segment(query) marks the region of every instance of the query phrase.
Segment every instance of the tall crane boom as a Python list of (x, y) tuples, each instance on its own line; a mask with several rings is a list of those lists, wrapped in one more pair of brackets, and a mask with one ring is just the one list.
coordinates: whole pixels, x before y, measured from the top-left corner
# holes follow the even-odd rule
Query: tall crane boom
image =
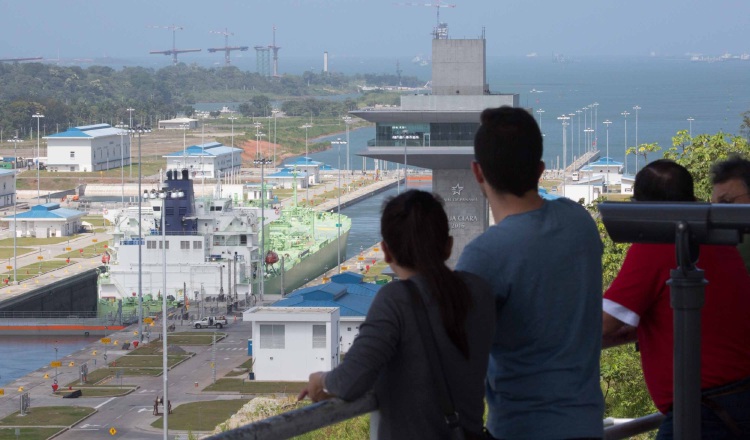
[(224, 35), (225, 39), (225, 46), (218, 48), (208, 48), (207, 51), (211, 53), (221, 51), (225, 51), (225, 65), (231, 65), (230, 52), (235, 50), (244, 51), (248, 51), (250, 46), (229, 46), (228, 41), (229, 35), (235, 35), (226, 29), (223, 31), (208, 31), (211, 33), (217, 34)]
[(183, 30), (183, 27), (174, 25), (169, 26), (148, 26), (149, 28), (164, 29), (172, 30), (173, 34), (173, 40), (172, 49), (168, 50), (156, 51), (150, 51), (149, 54), (157, 54), (172, 55), (173, 63), (175, 66), (178, 62), (177, 55), (180, 53), (199, 52), (203, 49), (176, 49), (176, 30)]

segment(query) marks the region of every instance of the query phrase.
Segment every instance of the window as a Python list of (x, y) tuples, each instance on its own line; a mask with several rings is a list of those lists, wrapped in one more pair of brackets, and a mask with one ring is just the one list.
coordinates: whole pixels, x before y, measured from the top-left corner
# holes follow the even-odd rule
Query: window
[(180, 249), (184, 250), (186, 249), (190, 249), (190, 242), (188, 241), (180, 241)]
[(156, 249), (156, 241), (150, 240), (148, 241), (147, 242), (147, 249)]
[[(164, 241), (164, 248), (168, 250), (169, 248), (169, 241)], [(159, 241), (158, 244), (158, 248), (161, 249), (162, 249), (162, 241)]]
[(326, 325), (312, 325), (312, 349), (319, 348), (326, 348)]
[(277, 324), (273, 325), (269, 324), (264, 325), (260, 324), (260, 349), (285, 349), (285, 326), (281, 324)]
[(75, 151), (70, 151), (70, 158), (73, 159), (75, 158)]
[(202, 241), (193, 241), (193, 248), (196, 249), (202, 249)]

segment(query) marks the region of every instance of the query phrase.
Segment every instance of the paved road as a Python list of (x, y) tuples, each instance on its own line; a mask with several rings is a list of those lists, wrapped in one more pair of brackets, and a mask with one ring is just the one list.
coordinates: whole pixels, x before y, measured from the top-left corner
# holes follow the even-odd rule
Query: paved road
[[(162, 439), (162, 430), (149, 426), (159, 417), (152, 415), (154, 398), (163, 395), (163, 377), (148, 377), (124, 377), (122, 383), (139, 386), (137, 390), (129, 395), (115, 398), (81, 398), (74, 400), (65, 400), (52, 396), (47, 384), (32, 389), (32, 411), (34, 406), (65, 405), (90, 406), (96, 408), (97, 412), (57, 438), (62, 439), (77, 440), (110, 438), (109, 429), (113, 427), (117, 430), (116, 439)], [(201, 390), (212, 383), (213, 373), (211, 365), (214, 354), (212, 346), (185, 346), (186, 350), (196, 353), (194, 357), (172, 369), (168, 375), (169, 395), (173, 408), (188, 402), (237, 399), (244, 397), (237, 394), (216, 393), (210, 392), (202, 393)], [(250, 324), (239, 321), (223, 329), (229, 336), (216, 344), (215, 356), (216, 374), (217, 379), (222, 377), (247, 359), (247, 340), (250, 334)], [(174, 431), (170, 436), (182, 434), (186, 431)], [(127, 339), (127, 334), (123, 334), (123, 339)], [(211, 333), (210, 329), (201, 332)]]

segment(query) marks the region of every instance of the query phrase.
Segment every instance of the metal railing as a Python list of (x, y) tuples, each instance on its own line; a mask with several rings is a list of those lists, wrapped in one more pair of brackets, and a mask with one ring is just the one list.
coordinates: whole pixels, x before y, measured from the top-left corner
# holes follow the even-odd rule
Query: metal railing
[(97, 311), (0, 311), (0, 318), (16, 318), (27, 319), (32, 318), (55, 319), (68, 319), (91, 318), (97, 318)]
[[(290, 438), (377, 410), (377, 401), (373, 393), (369, 393), (354, 401), (348, 402), (336, 398), (307, 406), (280, 414), (209, 437), (208, 440), (273, 440)], [(659, 413), (649, 415), (605, 427), (604, 440), (619, 440), (657, 429), (665, 416)]]

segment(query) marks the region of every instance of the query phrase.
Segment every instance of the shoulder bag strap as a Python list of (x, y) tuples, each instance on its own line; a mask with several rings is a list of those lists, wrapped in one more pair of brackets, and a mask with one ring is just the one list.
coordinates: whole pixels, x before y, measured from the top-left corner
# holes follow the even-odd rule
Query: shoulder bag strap
[(459, 422), (459, 416), (452, 402), (440, 358), (438, 354), (438, 349), (427, 314), (426, 307), (418, 291), (418, 287), (412, 280), (403, 280), (410, 294), (414, 306), (413, 308), (419, 333), (429, 361), (433, 378), (437, 391), (439, 403), (447, 424), (452, 428), (457, 427)]

